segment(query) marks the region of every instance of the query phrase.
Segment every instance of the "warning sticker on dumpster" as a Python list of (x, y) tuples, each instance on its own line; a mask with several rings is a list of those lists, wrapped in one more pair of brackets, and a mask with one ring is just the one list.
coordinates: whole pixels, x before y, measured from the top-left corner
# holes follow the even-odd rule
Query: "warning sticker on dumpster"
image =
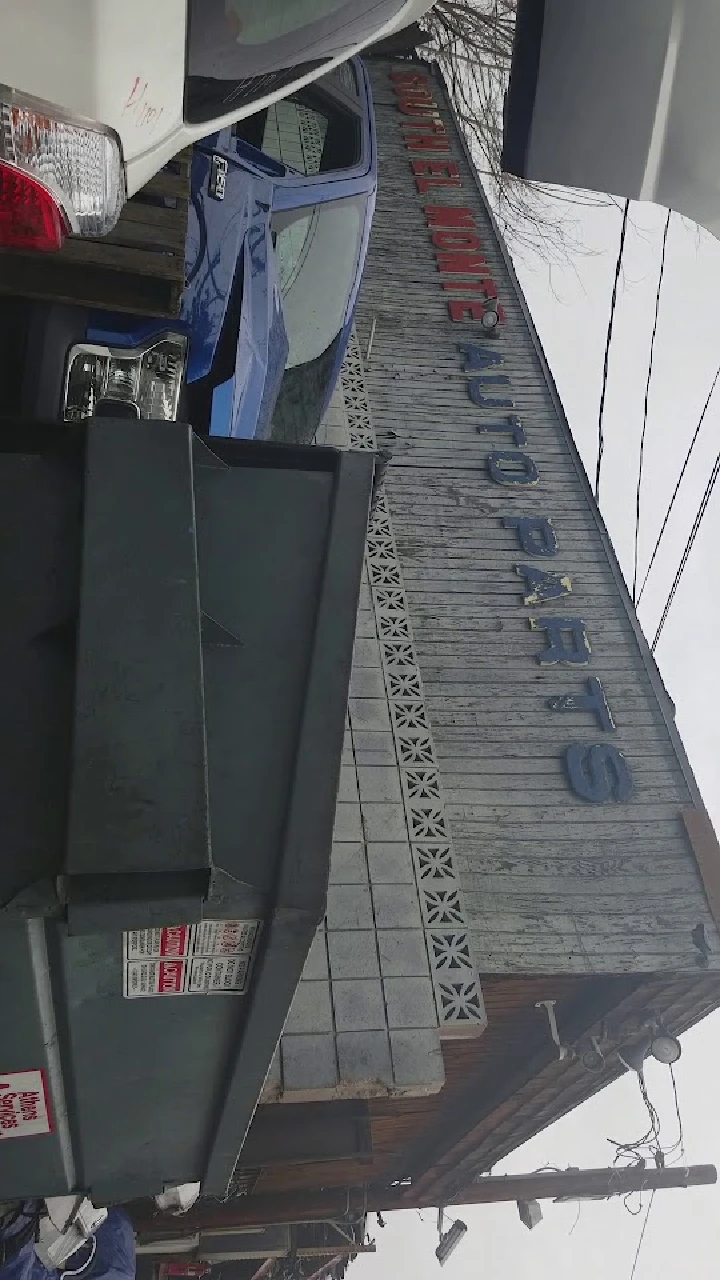
[(193, 949), (196, 954), (204, 956), (218, 955), (225, 956), (245, 954), (252, 952), (259, 929), (259, 921), (204, 921), (194, 927), (194, 935)]
[(148, 958), (180, 958), (188, 956), (192, 926), (181, 926), (131, 931), (125, 934), (125, 952), (127, 960), (142, 960)]
[(189, 990), (193, 992), (213, 993), (226, 991), (241, 992), (245, 990), (251, 957), (247, 954), (225, 958), (203, 957), (194, 959), (191, 964)]
[(261, 921), (207, 920), (198, 924), (130, 931), (124, 934), (124, 994), (126, 998), (152, 997), (197, 994), (243, 993), (246, 989), (261, 925)]
[(0, 1074), (0, 1141), (4, 1139), (35, 1136), (52, 1132), (52, 1127), (45, 1074), (42, 1069)]
[(184, 992), (186, 964), (184, 961), (153, 961), (131, 961), (125, 965), (125, 995), (129, 998), (159, 995), (178, 995)]

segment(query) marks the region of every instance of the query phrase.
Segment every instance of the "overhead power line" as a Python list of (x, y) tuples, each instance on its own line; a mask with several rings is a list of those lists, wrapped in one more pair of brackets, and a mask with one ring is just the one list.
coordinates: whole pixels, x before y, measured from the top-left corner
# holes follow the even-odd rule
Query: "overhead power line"
[(654, 653), (667, 619), (686, 565), (688, 561), (703, 518), (711, 497), (720, 469), (720, 453), (718, 453), (686, 544), (660, 619), (651, 648)]
[(670, 1072), (675, 1109), (678, 1128), (678, 1138), (675, 1145), (675, 1149), (679, 1148), (683, 1165), (686, 1163), (686, 1156), (684, 1142), (684, 1132), (682, 1119), (680, 1109), (677, 1085), (673, 1066), (671, 1063), (670, 1068)]
[(720, 364), (716, 371), (709, 391), (688, 449), (659, 533), (637, 598), (636, 605), (640, 603), (669, 521), (676, 500), (692, 454), (720, 376)]
[(602, 382), (598, 421), (598, 443), (595, 482), (595, 500), (599, 502), (600, 479), (604, 446), (604, 437), (603, 424), (609, 365), (609, 358), (617, 301), (617, 294), (622, 265), (629, 213), (630, 199), (625, 199), (624, 208), (611, 299), (604, 357)]
[(655, 1193), (653, 1189), (648, 1201), (648, 1204), (643, 1223), (630, 1274), (630, 1280), (634, 1280), (636, 1270), (645, 1236), (649, 1218), (653, 1203)]
[(655, 302), (654, 319), (650, 344), (646, 386), (644, 399), (643, 422), (640, 440), (638, 474), (636, 492), (636, 509), (634, 539), (632, 597), (633, 604), (637, 603), (638, 554), (641, 509), (641, 493), (644, 458), (644, 449), (648, 418), (649, 398), (653, 369), (654, 352), (665, 263), (668, 235), (672, 213), (668, 210), (663, 233), (660, 266)]

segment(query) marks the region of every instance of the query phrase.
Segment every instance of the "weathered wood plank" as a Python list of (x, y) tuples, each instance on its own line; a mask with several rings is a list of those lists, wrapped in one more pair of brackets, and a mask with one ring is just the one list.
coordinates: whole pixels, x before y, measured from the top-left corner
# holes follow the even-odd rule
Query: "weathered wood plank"
[(557, 886), (559, 876), (565, 882), (569, 877), (577, 880), (576, 888), (583, 893), (588, 891), (587, 878), (620, 884), (624, 879), (645, 878), (643, 893), (647, 892), (649, 883), (656, 877), (664, 883), (676, 878), (683, 884), (687, 884), (686, 868), (678, 864), (675, 840), (634, 840), (631, 852), (624, 856), (619, 854), (614, 843), (605, 839), (600, 841), (585, 840), (579, 850), (571, 846), (556, 849), (552, 852), (534, 852), (508, 838), (503, 839), (496, 837), (480, 853), (469, 858), (456, 853), (464, 887), (480, 890), (486, 878), (513, 872), (513, 884), (521, 885), (526, 881), (538, 882), (547, 891)]
[[(398, 547), (403, 559), (405, 586), (414, 593), (417, 599), (422, 599), (426, 590), (431, 599), (440, 591), (454, 592), (459, 591), (471, 592), (479, 597), (500, 595), (513, 597), (519, 607), (528, 608), (523, 599), (528, 590), (524, 579), (515, 571), (515, 564), (523, 560), (522, 555), (516, 556), (516, 562), (508, 564), (507, 553), (503, 554), (501, 549), (490, 548), (484, 557), (482, 551), (462, 552), (435, 559), (427, 549), (420, 550), (416, 545), (399, 540)], [(610, 596), (616, 605), (617, 587), (610, 577), (593, 567), (587, 551), (588, 564), (569, 575), (573, 589), (563, 597), (567, 604), (581, 602), (592, 603), (599, 595)], [(558, 602), (553, 601), (537, 607), (547, 612), (558, 609)], [(576, 552), (573, 558), (576, 564), (580, 557)]]
[[(506, 799), (496, 803), (482, 805), (447, 803), (446, 813), (453, 830), (456, 823), (484, 825), (493, 821), (501, 828), (535, 829), (535, 837), (544, 840), (552, 838), (549, 828), (563, 824), (564, 815), (568, 826), (576, 825), (588, 834), (594, 829), (598, 832), (616, 826), (616, 838), (622, 838), (622, 832), (628, 820), (628, 810), (619, 805), (614, 805), (605, 812), (598, 812), (598, 807), (589, 805), (579, 816), (567, 805), (536, 801), (531, 797), (525, 802), (526, 791), (523, 787), (518, 804), (510, 804)], [(645, 804), (636, 796), (632, 805), (632, 817), (653, 826), (673, 821), (678, 812), (673, 802), (666, 797), (662, 801)], [(539, 830), (540, 824), (547, 824), (548, 832)]]
[[(549, 732), (537, 726), (519, 727), (509, 726), (504, 734), (502, 728), (472, 724), (450, 724), (443, 726), (444, 745), (437, 752), (441, 770), (456, 766), (459, 760), (473, 758), (481, 768), (488, 757), (497, 756), (507, 749), (508, 759), (516, 758), (515, 776), (522, 772), (522, 759), (556, 758), (567, 747), (567, 731), (559, 721)], [(623, 751), (634, 759), (638, 752), (646, 758), (649, 751), (661, 752), (668, 749), (667, 734), (655, 724), (631, 729), (623, 726)]]
[[(488, 842), (494, 838), (514, 839), (518, 844), (530, 844), (540, 851), (568, 843), (581, 852), (585, 839), (593, 839), (593, 833), (583, 820), (563, 821), (556, 813), (540, 817), (536, 811), (533, 815), (517, 815), (508, 811), (501, 820), (487, 815), (470, 820), (460, 817), (457, 811), (449, 816), (453, 839), (461, 844), (467, 839), (470, 846)], [(612, 838), (621, 844), (644, 838), (653, 833), (660, 839), (676, 839), (679, 854), (680, 834), (678, 824), (666, 812), (663, 816), (633, 813), (632, 820), (627, 817), (619, 823), (594, 823), (594, 838)], [(695, 870), (693, 861), (688, 861), (688, 876), (694, 876)], [(558, 891), (562, 892), (562, 884), (558, 882)], [(513, 892), (510, 882), (508, 892)], [(679, 866), (684, 863), (680, 857)]]
[[(487, 719), (487, 723), (492, 723), (494, 715), (519, 714), (524, 720), (530, 712), (547, 711), (547, 701), (537, 704), (536, 698), (546, 699), (557, 694), (558, 686), (586, 678), (590, 668), (574, 666), (572, 668), (552, 666), (548, 669), (538, 668), (538, 679), (525, 685), (489, 690), (478, 683), (457, 682), (437, 684), (428, 673), (424, 682), (426, 697), (433, 697), (435, 691), (446, 712), (454, 713), (468, 711)], [(655, 703), (645, 689), (623, 690), (616, 678), (613, 688), (613, 706), (619, 706), (627, 720), (629, 712), (647, 712), (656, 717), (659, 713)], [(584, 713), (575, 711), (562, 713), (566, 716), (576, 716)]]
[[(452, 761), (443, 761), (442, 782), (445, 796), (450, 798), (454, 792), (474, 792), (479, 798), (482, 792), (503, 790), (506, 796), (512, 779), (517, 776), (518, 761), (503, 758), (492, 761), (496, 768), (477, 773), (478, 766), (477, 762), (472, 773), (454, 769)], [(558, 786), (566, 794), (567, 786), (564, 774), (564, 761), (559, 753), (556, 758), (529, 759), (521, 763), (527, 789), (519, 794), (526, 795), (535, 790)], [(635, 752), (627, 755), (638, 781), (638, 786), (662, 789), (672, 783), (674, 789), (682, 778), (679, 769), (662, 768), (651, 758), (640, 759)], [(458, 803), (464, 803), (468, 796), (460, 796)]]
[[(493, 728), (506, 729), (516, 728), (521, 730), (547, 709), (544, 702), (538, 701), (538, 705), (522, 711), (504, 712), (476, 712), (470, 707), (448, 707), (445, 696), (434, 700), (431, 696), (428, 700), (432, 724), (438, 729), (449, 724), (473, 724), (488, 730)], [(561, 717), (565, 727), (565, 737), (572, 741), (580, 733), (587, 735), (588, 730), (595, 730), (594, 737), (598, 736), (596, 717), (589, 711), (575, 711), (571, 713), (553, 712), (557, 719), (559, 733)], [(661, 722), (660, 712), (656, 710), (636, 712), (631, 716), (635, 727), (656, 725)], [(616, 731), (611, 742), (620, 744), (623, 740), (622, 731), (630, 716), (614, 713)], [(563, 696), (570, 692), (583, 693), (583, 687), (566, 681), (558, 684), (558, 695)], [(522, 786), (522, 780), (518, 778), (518, 786)]]
[[(701, 881), (692, 889), (675, 881), (671, 897), (657, 886), (655, 893), (648, 896), (645, 888), (633, 899), (630, 885), (626, 883), (614, 894), (609, 892), (605, 884), (596, 882), (592, 899), (593, 911), (582, 914), (573, 911), (573, 920), (582, 931), (590, 933), (596, 941), (600, 938), (613, 940), (623, 936), (631, 922), (636, 940), (644, 940), (650, 947), (663, 937), (688, 936), (697, 921), (697, 913), (703, 911), (703, 893)], [(518, 886), (510, 904), (501, 885), (495, 889), (491, 880), (477, 893), (470, 886), (465, 892), (467, 901), (475, 915), (477, 925), (483, 918), (492, 917), (498, 909), (501, 917), (496, 929), (510, 935), (519, 934), (541, 916), (546, 927), (559, 905), (556, 889), (544, 889), (534, 885)], [(596, 923), (596, 915), (602, 917)], [(636, 893), (639, 887), (635, 881)]]
[[(439, 697), (445, 686), (453, 686), (448, 691), (466, 692), (468, 696), (481, 695), (492, 697), (480, 679), (484, 665), (492, 668), (492, 660), (481, 661), (484, 657), (481, 651), (477, 653), (477, 663), (472, 653), (461, 656), (451, 655), (444, 664), (438, 665), (437, 657), (430, 659), (423, 653), (423, 680), (426, 688), (434, 687)], [(538, 664), (534, 667), (528, 664), (518, 671), (504, 670), (496, 676), (495, 689), (498, 696), (512, 696), (517, 703), (518, 692), (524, 691), (526, 696), (534, 691), (549, 696), (554, 692), (558, 677), (556, 669), (543, 668)], [(635, 670), (619, 658), (616, 664), (603, 663), (603, 669), (613, 671), (613, 694), (615, 699), (623, 700), (639, 696)]]
[[(549, 776), (560, 776), (564, 767), (562, 754), (533, 757), (521, 752), (502, 751), (489, 754), (484, 758), (469, 759), (465, 756), (457, 760), (447, 756), (443, 758), (442, 780), (445, 790), (454, 786), (460, 788), (477, 786), (500, 785), (496, 778), (506, 776), (513, 778), (517, 776), (518, 762), (522, 761), (522, 770), (528, 785), (541, 785), (533, 780)], [(645, 781), (652, 780), (659, 782), (671, 778), (676, 784), (682, 776), (679, 766), (659, 761), (656, 754), (641, 755), (637, 749), (631, 753), (633, 772), (641, 775)]]
[[(518, 948), (506, 941), (496, 950), (488, 950), (484, 974), (489, 975), (512, 973), (519, 975), (526, 975), (529, 951), (534, 955), (533, 973), (537, 975), (545, 974), (554, 978), (562, 959), (562, 972), (613, 975), (676, 973), (680, 968), (690, 972), (697, 954), (691, 947), (683, 947), (681, 938), (671, 945), (664, 939), (664, 946), (651, 952), (641, 950), (630, 944), (621, 952), (611, 952), (605, 947), (590, 947), (558, 941), (549, 947), (544, 946), (544, 935), (528, 934)], [(473, 934), (474, 951), (483, 946), (482, 935)]]
[[(557, 815), (567, 807), (567, 783), (559, 770), (557, 777), (548, 777), (543, 786), (532, 786), (528, 781), (521, 791), (517, 789), (510, 790), (508, 786), (456, 787), (444, 781), (444, 793), (447, 813), (451, 821), (455, 815), (468, 819), (478, 816), (481, 820), (490, 816), (511, 817), (515, 814), (520, 818), (529, 811), (546, 816)], [(669, 790), (673, 789), (677, 782), (670, 774), (661, 785), (654, 786), (645, 779), (637, 778), (633, 800), (633, 808), (636, 813), (645, 806), (650, 806), (654, 812), (659, 805), (666, 803)]]
[[(438, 631), (470, 631), (476, 634), (483, 633), (483, 643), (488, 643), (501, 632), (518, 639), (534, 635), (527, 622), (528, 610), (525, 616), (521, 616), (519, 611), (511, 613), (509, 609), (501, 611), (496, 608), (490, 617), (488, 611), (474, 596), (471, 604), (459, 610), (454, 600), (450, 603), (439, 602), (435, 606), (413, 601), (412, 593), (408, 592), (411, 608), (411, 617), (420, 623), (419, 631), (424, 621), (431, 620)], [(609, 642), (629, 641), (630, 628), (620, 615), (598, 616), (597, 610), (584, 609), (585, 619), (597, 637), (603, 637)], [(508, 652), (508, 646), (500, 638), (495, 645), (499, 653)], [(503, 627), (497, 627), (499, 617), (503, 623)], [(568, 616), (569, 611), (563, 610), (562, 616)]]
[(107, 270), (142, 275), (148, 275), (165, 280), (176, 280), (182, 278), (184, 267), (184, 261), (176, 255), (157, 253), (141, 253), (137, 249), (104, 241), (86, 240), (73, 239), (68, 241), (64, 250), (66, 262), (101, 267)]

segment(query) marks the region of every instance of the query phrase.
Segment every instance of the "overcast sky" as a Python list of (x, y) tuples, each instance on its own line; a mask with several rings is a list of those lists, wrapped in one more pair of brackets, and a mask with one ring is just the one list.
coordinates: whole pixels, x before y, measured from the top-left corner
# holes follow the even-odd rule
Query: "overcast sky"
[[(646, 444), (640, 551), (641, 579), (692, 434), (720, 359), (720, 242), (673, 217), (669, 236)], [(581, 237), (588, 252), (551, 271), (540, 259), (515, 263), (588, 473), (594, 477), (603, 350), (622, 213), (613, 207), (582, 212)], [(546, 1204), (544, 1221), (531, 1233), (521, 1225), (514, 1204), (452, 1210), (466, 1221), (470, 1230), (443, 1270), (447, 1280), (629, 1280), (644, 1214), (632, 1217), (619, 1200), (578, 1206)], [(631, 581), (638, 450), (664, 211), (637, 203), (632, 208), (608, 383), (601, 507), (626, 577)], [(720, 616), (720, 488), (718, 484), (655, 655), (677, 712), (677, 723), (711, 816), (720, 830), (720, 666), (715, 657)], [(720, 1191), (715, 1187), (656, 1194), (634, 1280), (663, 1280), (678, 1276), (716, 1280), (720, 1271)], [(521, 1172), (547, 1165), (592, 1167), (613, 1162), (609, 1137), (627, 1141), (642, 1135), (647, 1127), (636, 1079), (624, 1078), (513, 1154), (494, 1172)], [(720, 1012), (683, 1037), (683, 1055), (676, 1072), (689, 1163), (720, 1163), (720, 1105), (717, 1085), (720, 1056)], [(720, 443), (720, 385), (640, 608), (640, 621), (651, 639)], [(389, 1215), (384, 1232), (374, 1229), (378, 1255), (358, 1259), (351, 1270), (353, 1280), (439, 1280), (435, 1215), (429, 1211)], [(676, 1140), (676, 1126), (666, 1069), (650, 1064), (648, 1086), (660, 1114), (664, 1146)]]

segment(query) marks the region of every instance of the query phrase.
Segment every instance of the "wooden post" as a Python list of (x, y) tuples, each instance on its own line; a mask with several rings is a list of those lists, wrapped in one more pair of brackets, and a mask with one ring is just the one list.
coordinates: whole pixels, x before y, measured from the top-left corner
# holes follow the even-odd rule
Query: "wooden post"
[[(385, 1213), (404, 1209), (437, 1207), (437, 1199), (426, 1193), (414, 1196), (412, 1186), (400, 1187), (371, 1186), (333, 1189), (316, 1192), (293, 1192), (251, 1196), (221, 1204), (201, 1203), (180, 1218), (149, 1213), (146, 1205), (138, 1205), (132, 1215), (137, 1230), (152, 1232), (162, 1228), (163, 1234), (194, 1232), (219, 1228), (241, 1228), (290, 1223), (342, 1220), (373, 1212)], [(717, 1172), (713, 1165), (700, 1165), (687, 1168), (673, 1167), (662, 1169), (637, 1167), (558, 1171), (500, 1177), (482, 1177), (456, 1194), (445, 1206), (483, 1204), (520, 1200), (601, 1198), (627, 1195), (634, 1192), (716, 1184)]]

